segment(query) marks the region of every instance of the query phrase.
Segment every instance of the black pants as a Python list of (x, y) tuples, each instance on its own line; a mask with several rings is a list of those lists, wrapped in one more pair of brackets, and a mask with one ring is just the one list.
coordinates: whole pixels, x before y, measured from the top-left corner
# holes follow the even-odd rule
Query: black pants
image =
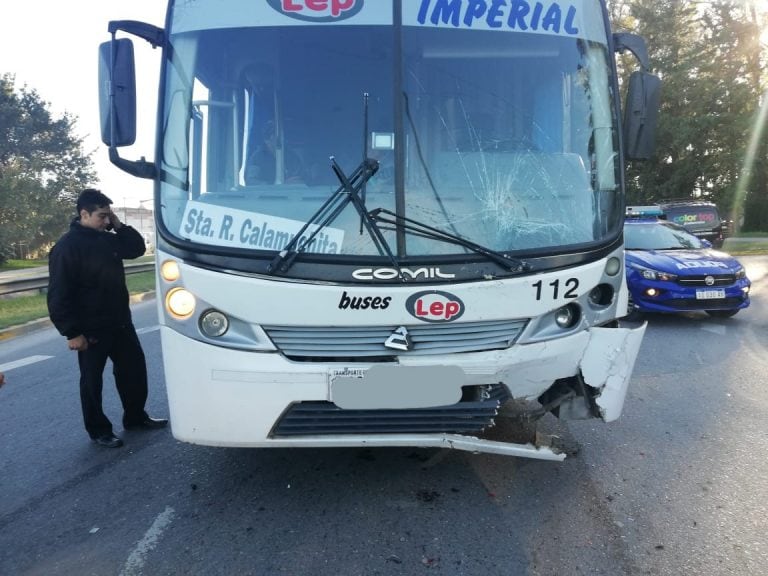
[(137, 423), (147, 417), (144, 409), (148, 394), (147, 374), (145, 357), (133, 325), (120, 327), (87, 334), (89, 342), (88, 350), (77, 353), (80, 371), (80, 395), (85, 427), (92, 439), (112, 432), (112, 424), (103, 411), (102, 402), (103, 374), (107, 358), (112, 360), (114, 377), (123, 408), (123, 425)]

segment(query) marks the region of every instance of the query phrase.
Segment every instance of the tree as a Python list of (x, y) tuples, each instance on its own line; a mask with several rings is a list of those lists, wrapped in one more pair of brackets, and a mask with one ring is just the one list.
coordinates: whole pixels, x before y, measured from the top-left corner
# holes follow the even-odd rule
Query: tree
[[(722, 214), (746, 213), (745, 228), (755, 230), (768, 228), (768, 205), (766, 147), (764, 139), (756, 142), (756, 152), (748, 165), (748, 148), (764, 93), (766, 56), (759, 43), (760, 29), (766, 25), (766, 11), (758, 12), (751, 0), (614, 0), (610, 5), (614, 28), (631, 30), (647, 38), (652, 70), (662, 77), (663, 82), (656, 155), (650, 162), (630, 164), (628, 172), (628, 194), (631, 203), (644, 204), (672, 198), (702, 198), (717, 202)], [(744, 196), (747, 209), (741, 208)]]
[(631, 163), (628, 176), (628, 194), (633, 203), (643, 204), (672, 198), (689, 197), (701, 186), (702, 172), (709, 159), (709, 153), (704, 143), (710, 140), (713, 118), (706, 112), (712, 98), (702, 67), (706, 64), (706, 47), (700, 41), (697, 9), (692, 3), (675, 0), (635, 0), (627, 7), (631, 17), (625, 21), (647, 40), (652, 70), (661, 76), (663, 81), (655, 157), (649, 162)]
[(39, 251), (50, 245), (67, 228), (77, 192), (94, 179), (94, 172), (90, 156), (82, 151), (82, 139), (74, 134), (76, 119), (66, 113), (59, 118), (54, 118), (48, 108), (48, 104), (41, 99), (37, 92), (26, 87), (16, 90), (14, 75), (4, 74), (0, 78), (0, 264), (10, 257), (19, 243), (23, 243), (31, 251)]
[(732, 207), (733, 217), (738, 227), (743, 217), (743, 229), (747, 231), (768, 231), (768, 73), (768, 45), (761, 43), (761, 30), (768, 30), (768, 11), (763, 4), (763, 10), (758, 12), (756, 0), (745, 4), (746, 16), (744, 26), (744, 41), (741, 47), (746, 61), (746, 74), (754, 104), (750, 122), (750, 134), (739, 183), (735, 191)]

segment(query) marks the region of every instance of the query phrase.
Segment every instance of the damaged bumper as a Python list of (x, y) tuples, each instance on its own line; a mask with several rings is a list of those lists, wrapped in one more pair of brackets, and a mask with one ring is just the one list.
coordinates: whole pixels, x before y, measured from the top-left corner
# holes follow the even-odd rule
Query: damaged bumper
[(595, 402), (604, 421), (609, 422), (616, 420), (621, 414), (629, 382), (647, 324), (643, 324), (635, 329), (621, 328), (608, 329), (597, 328), (590, 331), (590, 340), (580, 365), (585, 384), (596, 391)]
[[(557, 461), (566, 457), (542, 439), (512, 443), (501, 432), (496, 415), (504, 400), (491, 406), (487, 430), (458, 431), (451, 427), (427, 431), (420, 428), (446, 406), (449, 395), (426, 393), (432, 386), (418, 386), (413, 383), (431, 381), (456, 389), (505, 389), (504, 397), (533, 402), (554, 388), (553, 383), (567, 383), (574, 391), (556, 399), (560, 418), (599, 417), (609, 423), (620, 416), (646, 324), (632, 328), (594, 328), (560, 339), (516, 345), (504, 350), (450, 356), (450, 369), (436, 377), (431, 370), (446, 364), (446, 356), (401, 357), (399, 363), (373, 370), (369, 364), (304, 365), (288, 362), (278, 354), (255, 354), (234, 350), (218, 350), (217, 367), (212, 369), (206, 357), (207, 348), (164, 328), (164, 347), (178, 347), (178, 353), (168, 356), (184, 360), (183, 365), (165, 367), (173, 433), (177, 439), (195, 444), (238, 447), (366, 447), (404, 446), (445, 448)], [(384, 396), (366, 395), (350, 397), (350, 377), (354, 387), (372, 386)], [(306, 427), (284, 434), (276, 433), (277, 428), (288, 421), (291, 414), (295, 417), (290, 423)], [(191, 370), (200, 377), (183, 379), (176, 376)], [(463, 414), (453, 419), (463, 424), (467, 418)], [(466, 397), (453, 406), (468, 406)], [(299, 412), (314, 409), (311, 417)], [(346, 406), (338, 396), (346, 393)], [(367, 413), (361, 419), (354, 410)], [(471, 402), (484, 403), (475, 397)]]

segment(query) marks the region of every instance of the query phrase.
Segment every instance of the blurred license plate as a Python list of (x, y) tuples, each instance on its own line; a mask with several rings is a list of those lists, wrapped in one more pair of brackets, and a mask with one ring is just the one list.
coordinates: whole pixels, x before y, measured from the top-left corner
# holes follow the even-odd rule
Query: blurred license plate
[(456, 366), (396, 366), (374, 365), (366, 371), (362, 377), (347, 377), (339, 376), (333, 379), (331, 386), (331, 400), (342, 409), (409, 409), (451, 405), (456, 403), (461, 399), (462, 391), (461, 387), (465, 384), (465, 375), (462, 369)]
[(725, 299), (725, 289), (717, 289), (715, 290), (698, 290), (696, 293), (696, 298), (700, 300), (705, 299)]

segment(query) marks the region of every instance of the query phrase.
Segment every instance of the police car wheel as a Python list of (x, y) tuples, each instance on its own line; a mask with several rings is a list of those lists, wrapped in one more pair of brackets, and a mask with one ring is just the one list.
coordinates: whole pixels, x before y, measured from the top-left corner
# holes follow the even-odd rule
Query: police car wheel
[(710, 316), (716, 318), (728, 318), (733, 316), (738, 313), (739, 309), (733, 309), (731, 310), (706, 310), (706, 313)]

